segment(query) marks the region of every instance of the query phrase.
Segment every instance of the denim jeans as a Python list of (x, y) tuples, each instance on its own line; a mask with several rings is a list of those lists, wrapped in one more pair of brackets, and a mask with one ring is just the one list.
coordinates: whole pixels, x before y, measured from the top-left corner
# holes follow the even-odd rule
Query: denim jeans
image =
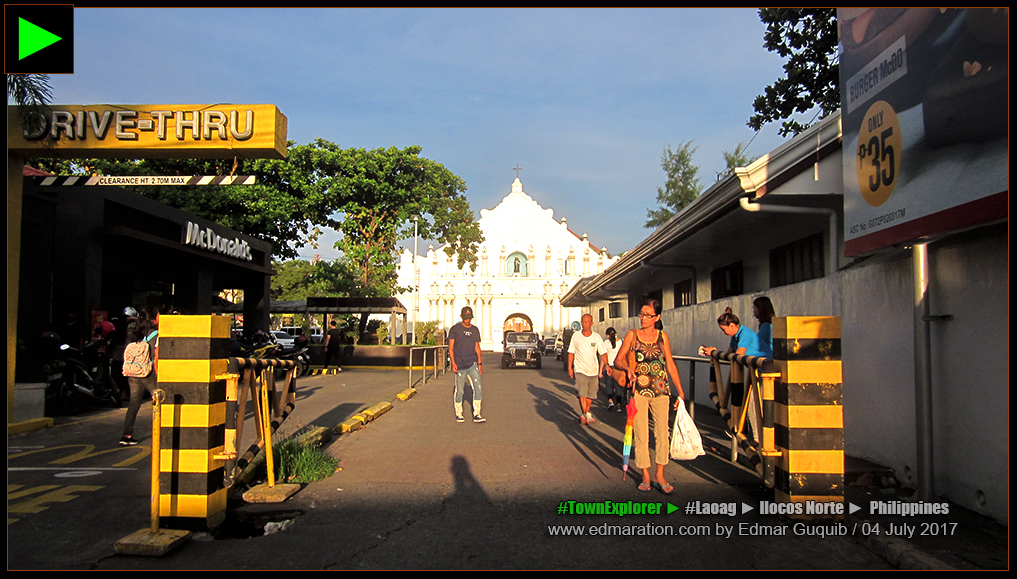
[(460, 368), (455, 377), (455, 386), (454, 403), (459, 404), (463, 403), (465, 383), (468, 377), (473, 387), (473, 400), (478, 401), (482, 400), (481, 379), (478, 366), (476, 363), (465, 369)]

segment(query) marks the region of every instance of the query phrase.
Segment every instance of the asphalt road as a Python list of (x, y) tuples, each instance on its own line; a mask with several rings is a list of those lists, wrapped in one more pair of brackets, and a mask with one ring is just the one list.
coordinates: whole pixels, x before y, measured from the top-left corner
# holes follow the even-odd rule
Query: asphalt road
[[(331, 426), (380, 401), (392, 401), (393, 409), (363, 429), (337, 438), (325, 450), (341, 460), (336, 475), (305, 487), (285, 504), (231, 507), (229, 535), (239, 535), (234, 520), (282, 523), (283, 530), (263, 536), (213, 539), (204, 534), (162, 559), (114, 555), (113, 542), (148, 525), (148, 407), (140, 415), (138, 434), (143, 444), (128, 450), (117, 446), (124, 410), (107, 410), (70, 420), (51, 430), (8, 437), (8, 569), (884, 569), (893, 567), (856, 530), (843, 537), (850, 524), (836, 521), (804, 526), (758, 512), (759, 502), (768, 498), (754, 474), (710, 453), (691, 462), (669, 463), (664, 474), (677, 487), (674, 496), (637, 492), (634, 472), (623, 481), (620, 467), (624, 414), (607, 412), (600, 400), (594, 407), (597, 424), (580, 426), (574, 389), (559, 364), (546, 363), (542, 370), (499, 369), (497, 354), (484, 354), (483, 392), (485, 424), (453, 421), (451, 374), (418, 386), (417, 395), (405, 402), (394, 398), (406, 385), (406, 371), (348, 370), (339, 375), (301, 379), (297, 410), (282, 429), (290, 432), (307, 425)], [(626, 510), (660, 510), (653, 514), (570, 514), (558, 512), (568, 502), (622, 504)], [(723, 439), (718, 420), (701, 406), (696, 418), (707, 438)], [(697, 501), (713, 514), (687, 514), (686, 507)], [(743, 503), (756, 509), (742, 515)]]

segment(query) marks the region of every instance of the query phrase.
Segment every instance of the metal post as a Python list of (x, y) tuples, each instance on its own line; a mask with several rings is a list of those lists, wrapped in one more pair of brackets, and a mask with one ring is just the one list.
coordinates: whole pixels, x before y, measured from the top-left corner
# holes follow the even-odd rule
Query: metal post
[(764, 372), (762, 376), (761, 393), (762, 403), (763, 425), (760, 439), (761, 451), (763, 457), (764, 477), (763, 475), (764, 484), (769, 488), (773, 488), (775, 484), (775, 472), (776, 460), (781, 454), (775, 447), (775, 379), (780, 377), (780, 373), (768, 373)]
[(418, 322), (419, 300), (419, 272), (417, 262), (418, 223), (420, 215), (413, 215), (414, 225), (414, 248), (412, 260), (413, 276), (413, 286), (414, 292), (413, 296), (412, 335), (411, 345), (416, 345), (416, 323)]
[(150, 530), (153, 535), (159, 532), (160, 516), (160, 497), (161, 445), (161, 405), (165, 397), (165, 391), (158, 389), (152, 393), (153, 405), (153, 410), (151, 479), (151, 521)]
[(929, 312), (929, 283), (928, 252), (926, 244), (916, 244), (912, 247), (914, 306), (914, 354), (917, 460), (917, 483), (918, 499), (926, 501), (934, 500), (932, 407), (930, 330), (928, 318)]
[(262, 437), (265, 442), (267, 477), (267, 483), (269, 487), (275, 486), (273, 451), (271, 439), (271, 428), (268, 404), (268, 386), (266, 379), (272, 375), (272, 369), (269, 368), (267, 377), (264, 373), (261, 387), (262, 417), (263, 435)]
[(689, 406), (689, 413), (694, 422), (695, 416), (695, 374), (696, 363), (694, 360), (690, 362), (689, 385), (689, 391), (687, 395), (692, 402)]

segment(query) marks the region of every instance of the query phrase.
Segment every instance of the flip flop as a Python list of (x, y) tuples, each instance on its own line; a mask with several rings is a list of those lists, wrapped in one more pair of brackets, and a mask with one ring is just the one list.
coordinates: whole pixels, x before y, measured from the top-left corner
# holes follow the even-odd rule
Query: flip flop
[(650, 492), (652, 484), (648, 485), (645, 483), (640, 483), (637, 488), (638, 491), (643, 492)]
[(662, 485), (655, 481), (651, 483), (652, 487), (658, 490), (665, 495), (669, 495), (673, 494), (674, 489), (671, 484)]

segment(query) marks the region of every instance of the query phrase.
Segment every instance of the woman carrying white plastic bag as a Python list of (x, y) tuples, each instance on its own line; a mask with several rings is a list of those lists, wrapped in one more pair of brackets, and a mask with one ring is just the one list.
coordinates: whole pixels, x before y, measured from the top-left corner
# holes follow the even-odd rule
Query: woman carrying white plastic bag
[(670, 448), (670, 458), (677, 460), (692, 460), (699, 456), (705, 455), (700, 434), (694, 422), (688, 413), (683, 400), (679, 398), (677, 406), (677, 410), (673, 427)]

